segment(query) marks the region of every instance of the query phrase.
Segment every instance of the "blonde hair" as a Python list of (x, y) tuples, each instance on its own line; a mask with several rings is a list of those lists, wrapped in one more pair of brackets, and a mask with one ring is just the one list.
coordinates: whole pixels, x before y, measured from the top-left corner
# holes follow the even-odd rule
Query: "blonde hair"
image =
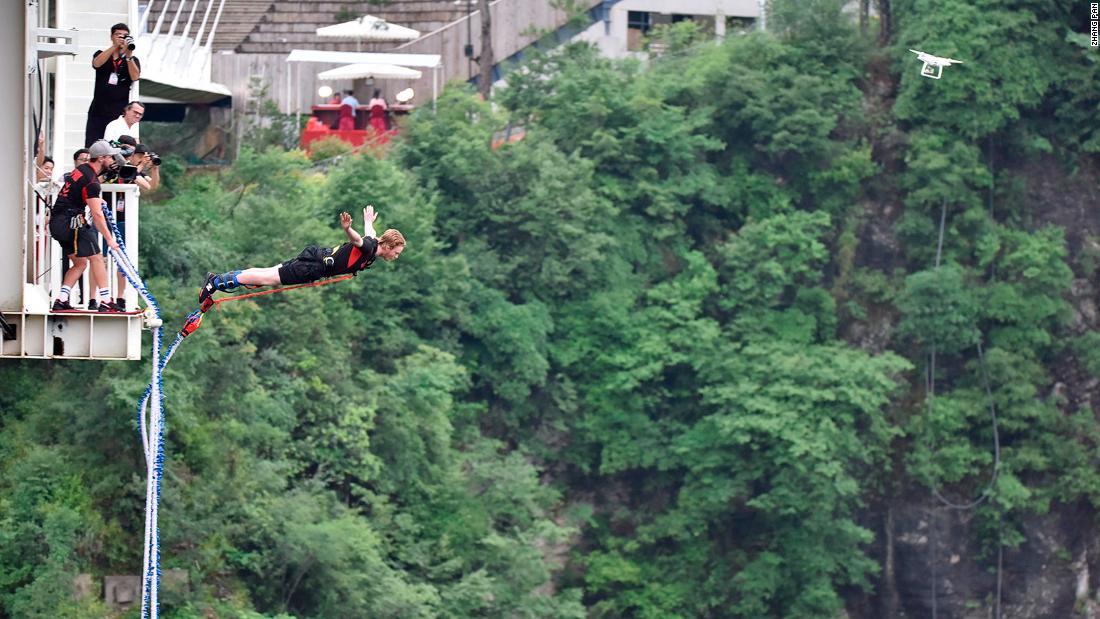
[(379, 244), (392, 248), (406, 245), (406, 241), (402, 233), (395, 229), (389, 228), (379, 238)]

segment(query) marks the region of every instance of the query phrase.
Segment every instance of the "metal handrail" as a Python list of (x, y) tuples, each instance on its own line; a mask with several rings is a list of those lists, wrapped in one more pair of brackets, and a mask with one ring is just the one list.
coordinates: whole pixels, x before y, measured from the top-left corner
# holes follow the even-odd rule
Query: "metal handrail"
[[(60, 287), (64, 272), (61, 267), (65, 253), (59, 243), (54, 242), (49, 233), (49, 221), (46, 209), (52, 206), (51, 200), (55, 190), (45, 195), (37, 192), (32, 215), (34, 224), (34, 253), (27, 257), (32, 261), (27, 283), (40, 290), (51, 303)], [(138, 232), (140, 193), (139, 186), (132, 184), (102, 184), (101, 189), (102, 197), (113, 196), (111, 212), (116, 223), (120, 201), (116, 198), (121, 195), (126, 213), (125, 228), (127, 242), (126, 253), (132, 263), (137, 264), (139, 256), (139, 243)], [(127, 286), (123, 295), (118, 294), (116, 273), (118, 269), (113, 256), (107, 255), (108, 288), (112, 299), (123, 296), (129, 309), (135, 307), (137, 302), (137, 293)], [(90, 270), (86, 269), (80, 280), (82, 287), (73, 291), (73, 306), (86, 305), (93, 296)], [(78, 298), (78, 289), (83, 289), (83, 298)]]

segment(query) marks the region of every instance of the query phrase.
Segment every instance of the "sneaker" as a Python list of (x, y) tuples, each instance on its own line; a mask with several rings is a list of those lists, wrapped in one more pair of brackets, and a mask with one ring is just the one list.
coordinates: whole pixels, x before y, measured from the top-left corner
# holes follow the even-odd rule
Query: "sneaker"
[(118, 311), (125, 312), (127, 311), (125, 299), (123, 298), (116, 298), (114, 304)]
[(200, 291), (199, 298), (200, 305), (206, 305), (212, 298), (213, 294), (217, 289), (215, 284), (217, 276), (213, 273), (208, 273), (207, 277), (203, 286)]
[(99, 303), (96, 311), (100, 313), (117, 313), (122, 311), (113, 303), (109, 301), (106, 301)]
[(70, 311), (74, 309), (68, 301), (62, 301), (58, 299), (54, 301), (52, 307), (52, 311)]
[(87, 310), (90, 311), (97, 311), (97, 301), (96, 299), (92, 299), (88, 302), (87, 306)]

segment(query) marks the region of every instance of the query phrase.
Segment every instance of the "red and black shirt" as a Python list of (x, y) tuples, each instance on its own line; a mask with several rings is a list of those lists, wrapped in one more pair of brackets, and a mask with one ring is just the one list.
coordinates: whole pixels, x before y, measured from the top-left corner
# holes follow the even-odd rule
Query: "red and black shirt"
[(65, 182), (54, 203), (53, 211), (58, 214), (66, 214), (70, 216), (83, 213), (89, 199), (101, 197), (101, 187), (98, 178), (90, 164), (85, 163), (80, 165), (70, 174), (66, 176)]
[(378, 245), (377, 239), (369, 237), (364, 237), (362, 247), (357, 247), (349, 242), (334, 248), (331, 255), (334, 261), (334, 274), (356, 273), (368, 267), (375, 261)]

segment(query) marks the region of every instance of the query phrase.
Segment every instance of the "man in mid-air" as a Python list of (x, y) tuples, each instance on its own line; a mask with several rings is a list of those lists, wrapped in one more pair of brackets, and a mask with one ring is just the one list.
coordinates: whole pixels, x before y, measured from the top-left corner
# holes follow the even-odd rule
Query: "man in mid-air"
[(271, 267), (255, 268), (227, 272), (220, 275), (209, 273), (199, 295), (199, 300), (204, 309), (211, 306), (214, 292), (233, 290), (240, 286), (257, 286), (303, 284), (342, 274), (355, 274), (371, 265), (376, 257), (388, 261), (396, 260), (405, 248), (406, 240), (397, 229), (388, 229), (377, 239), (373, 224), (377, 216), (372, 205), (363, 209), (365, 234), (361, 235), (352, 228), (352, 216), (346, 212), (341, 214), (340, 223), (349, 241), (333, 248), (324, 248), (312, 245), (304, 249), (296, 258)]

